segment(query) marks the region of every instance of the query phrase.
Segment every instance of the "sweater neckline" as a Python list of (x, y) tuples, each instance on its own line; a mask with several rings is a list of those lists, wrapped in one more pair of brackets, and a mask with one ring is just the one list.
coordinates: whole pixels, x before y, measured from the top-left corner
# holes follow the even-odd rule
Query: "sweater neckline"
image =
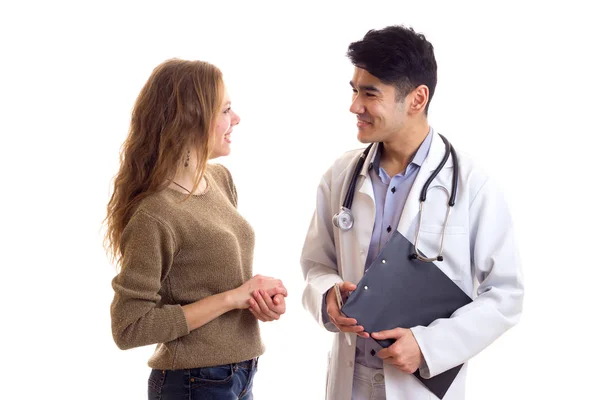
[(169, 187), (165, 188), (172, 192), (177, 193), (178, 195), (187, 197), (188, 196), (198, 198), (204, 197), (210, 190), (212, 185), (211, 184), (210, 180), (206, 174), (205, 173), (206, 186), (205, 190), (201, 193), (195, 194), (184, 193), (175, 189)]

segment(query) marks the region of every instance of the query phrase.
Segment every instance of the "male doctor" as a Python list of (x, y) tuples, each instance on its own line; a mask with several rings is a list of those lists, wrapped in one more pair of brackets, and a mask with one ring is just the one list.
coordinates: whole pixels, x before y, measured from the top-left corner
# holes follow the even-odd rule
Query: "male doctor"
[[(523, 288), (519, 259), (509, 211), (501, 194), (489, 178), (464, 155), (458, 152), (459, 169), (456, 202), (452, 208), (443, 234), (454, 163), (450, 156), (432, 183), (421, 216), (419, 197), (422, 187), (444, 157), (446, 149), (441, 137), (427, 122), (428, 108), (436, 87), (437, 67), (432, 46), (423, 35), (401, 26), (392, 26), (369, 31), (362, 40), (351, 44), (347, 53), (355, 68), (350, 85), (353, 93), (350, 111), (357, 116), (358, 140), (363, 143), (374, 143), (358, 173), (351, 211), (355, 220), (351, 229), (343, 231), (331, 222), (343, 203), (362, 149), (345, 153), (325, 173), (318, 188), (317, 204), (300, 258), (306, 285), (303, 295), (303, 305), (323, 327), (336, 333), (330, 354), (326, 393), (329, 400), (398, 399), (418, 400), (438, 398), (412, 375), (418, 368), (422, 377), (430, 378), (468, 361), (518, 322), (522, 310)], [(443, 236), (443, 261), (434, 261), (434, 265), (474, 300), (447, 318), (436, 320), (428, 326), (400, 326), (383, 332), (365, 332), (359, 321), (343, 316), (337, 303), (334, 285), (338, 285), (344, 299), (349, 295), (396, 229), (414, 245), (418, 227), (418, 251), (431, 257), (438, 254)], [(444, 400), (465, 399), (466, 363), (445, 395)], [(373, 339), (395, 339), (394, 344), (384, 350)]]

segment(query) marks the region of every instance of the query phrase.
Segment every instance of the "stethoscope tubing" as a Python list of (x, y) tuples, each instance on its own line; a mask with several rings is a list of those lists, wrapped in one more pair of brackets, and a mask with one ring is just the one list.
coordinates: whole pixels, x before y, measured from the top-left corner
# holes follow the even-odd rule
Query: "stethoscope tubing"
[[(443, 158), (424, 184), (419, 197), (420, 204), (419, 219), (415, 243), (415, 251), (410, 258), (428, 262), (435, 261), (444, 261), (442, 256), (446, 227), (451, 208), (455, 205), (457, 193), (459, 164), (457, 155), (452, 145), (443, 135), (439, 134), (445, 145), (445, 153)], [(419, 233), (423, 211), (423, 205), (426, 200), (427, 193), (432, 182), (438, 175), (448, 160), (450, 156), (453, 160), (453, 166), (452, 189), (449, 194), (448, 207), (445, 218), (440, 249), (437, 256), (432, 258), (427, 258), (421, 254), (417, 247), (419, 238)], [(335, 226), (344, 231), (351, 229), (353, 225), (353, 217), (351, 209), (358, 179), (360, 172), (369, 153), (374, 144), (372, 142), (364, 151), (359, 158), (355, 166), (350, 183), (347, 190), (341, 210), (333, 218), (333, 222)], [(342, 220), (351, 221), (345, 225), (340, 222), (340, 216)]]

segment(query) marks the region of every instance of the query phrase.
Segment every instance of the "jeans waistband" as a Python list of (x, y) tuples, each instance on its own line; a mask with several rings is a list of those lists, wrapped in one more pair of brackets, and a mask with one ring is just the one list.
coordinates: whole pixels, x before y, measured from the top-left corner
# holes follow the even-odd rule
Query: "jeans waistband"
[[(236, 370), (240, 368), (247, 369), (251, 370), (256, 368), (258, 363), (258, 357), (249, 360), (241, 361), (241, 362), (222, 365), (218, 365), (187, 369), (175, 370), (170, 371), (181, 371), (179, 372), (187, 371), (191, 372), (207, 368), (230, 367)], [(164, 372), (168, 370), (162, 370)]]
[(235, 365), (239, 368), (252, 369), (256, 368), (258, 362), (258, 358), (252, 358), (252, 359), (233, 364), (234, 365)]
[(384, 370), (380, 369), (372, 368), (356, 363), (354, 371), (354, 378), (359, 379), (372, 385), (383, 385), (385, 380)]

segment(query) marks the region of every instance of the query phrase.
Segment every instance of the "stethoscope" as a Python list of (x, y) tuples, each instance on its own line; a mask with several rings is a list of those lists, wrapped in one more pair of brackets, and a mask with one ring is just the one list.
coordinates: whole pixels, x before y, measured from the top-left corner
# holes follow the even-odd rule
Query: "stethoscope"
[[(458, 173), (459, 167), (457, 155), (453, 147), (450, 143), (441, 133), (440, 135), (445, 145), (445, 152), (444, 157), (425, 183), (421, 191), (420, 197), (419, 218), (414, 247), (414, 251), (410, 256), (411, 259), (418, 259), (425, 262), (443, 261), (443, 251), (444, 241), (447, 224), (451, 209), (455, 204), (458, 181)], [(449, 198), (448, 205), (443, 226), (442, 235), (440, 246), (437, 256), (429, 258), (425, 256), (418, 250), (419, 236), (423, 213), (423, 209), (429, 187), (431, 183), (436, 177), (445, 165), (451, 154), (454, 164), (453, 169), (452, 190), (450, 194), (444, 186), (434, 186), (443, 189)], [(347, 231), (351, 229), (354, 223), (354, 219), (352, 213), (351, 208), (358, 178), (367, 156), (374, 143), (371, 143), (361, 155), (355, 167), (350, 184), (347, 190), (343, 205), (338, 213), (333, 216), (333, 224), (342, 231)]]

